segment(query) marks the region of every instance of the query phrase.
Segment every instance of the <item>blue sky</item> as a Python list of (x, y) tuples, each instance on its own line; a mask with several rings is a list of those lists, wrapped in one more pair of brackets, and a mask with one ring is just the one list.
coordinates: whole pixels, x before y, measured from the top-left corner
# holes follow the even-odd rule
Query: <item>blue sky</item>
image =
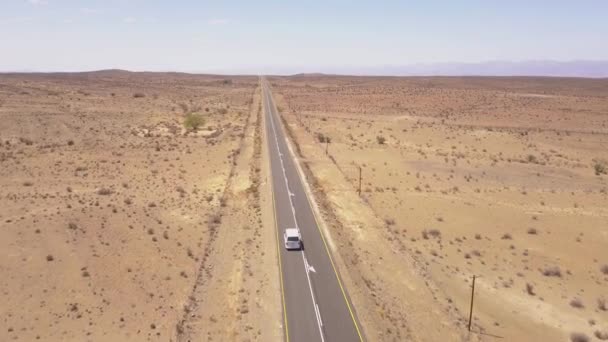
[(79, 0), (0, 0), (0, 70), (72, 71), (117, 68), (137, 70), (216, 71), (256, 71), (266, 66), (312, 70), (316, 68), (337, 66), (362, 67), (447, 62), (476, 62), (492, 60), (608, 60), (608, 1), (542, 1), (355, 1), (260, 1)]

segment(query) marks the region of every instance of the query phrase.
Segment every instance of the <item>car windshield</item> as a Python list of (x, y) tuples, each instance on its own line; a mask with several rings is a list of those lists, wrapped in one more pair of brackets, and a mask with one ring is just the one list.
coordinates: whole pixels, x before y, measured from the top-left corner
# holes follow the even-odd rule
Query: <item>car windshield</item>
[(296, 236), (290, 236), (286, 239), (289, 241), (299, 241), (299, 238)]

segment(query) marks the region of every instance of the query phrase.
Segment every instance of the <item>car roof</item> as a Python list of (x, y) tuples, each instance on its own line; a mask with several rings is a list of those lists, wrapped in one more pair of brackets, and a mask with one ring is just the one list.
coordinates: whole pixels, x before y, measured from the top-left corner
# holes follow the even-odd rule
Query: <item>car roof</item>
[(299, 230), (296, 228), (287, 228), (285, 231), (286, 235), (289, 236), (299, 236)]

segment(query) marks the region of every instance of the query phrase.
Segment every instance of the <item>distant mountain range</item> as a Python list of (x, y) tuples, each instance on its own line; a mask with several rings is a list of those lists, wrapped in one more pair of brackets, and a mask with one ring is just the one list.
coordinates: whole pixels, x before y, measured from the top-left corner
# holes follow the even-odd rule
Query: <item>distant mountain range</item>
[(348, 75), (406, 76), (541, 76), (564, 77), (581, 77), (608, 78), (608, 61), (559, 61), (539, 60), (537, 61), (521, 61), (517, 62), (507, 61), (492, 61), (476, 63), (432, 63), (426, 64), (392, 65), (369, 67), (344, 66), (315, 68), (311, 67), (291, 67), (275, 68), (271, 67), (263, 68), (263, 72), (267, 74), (284, 74), (317, 73)]
[[(362, 74), (395, 75), (402, 76), (430, 75), (461, 76), (471, 75), (480, 76), (548, 76), (571, 77), (594, 77), (599, 78), (608, 77), (608, 61), (570, 61), (566, 62), (554, 61), (523, 61), (519, 62), (503, 61), (491, 61), (479, 63), (448, 63), (426, 64), (417, 64), (402, 66), (387, 66), (374, 68), (360, 69), (358, 71)], [(346, 70), (351, 75), (358, 70)]]
[[(200, 69), (195, 71), (184, 71), (189, 73), (222, 74), (229, 74), (234, 75), (241, 74), (258, 75), (256, 74), (276, 75), (319, 74), (387, 76), (535, 76), (570, 77), (608, 78), (608, 61), (592, 61), (588, 60), (568, 61), (536, 60), (532, 61), (491, 61), (475, 63), (430, 63), (376, 66), (327, 66), (323, 67), (307, 66), (257, 66), (226, 68)], [(126, 71), (113, 69), (102, 72), (122, 73)], [(31, 71), (21, 70), (26, 73)]]

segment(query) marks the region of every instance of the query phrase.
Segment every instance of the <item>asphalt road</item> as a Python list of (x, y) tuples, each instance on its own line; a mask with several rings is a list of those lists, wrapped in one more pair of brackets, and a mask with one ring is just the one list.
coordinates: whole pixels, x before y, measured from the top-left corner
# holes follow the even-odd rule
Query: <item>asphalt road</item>
[[(273, 200), (277, 226), (277, 240), (280, 260), (281, 286), (284, 316), (284, 327), (286, 340), (291, 342), (334, 341), (363, 341), (362, 333), (346, 290), (343, 286), (313, 212), (295, 164), (294, 158), (288, 149), (283, 128), (272, 98), (268, 83), (262, 78), (262, 93), (264, 100), (265, 120), (272, 178)], [(284, 246), (283, 233), (286, 228), (299, 228), (304, 246), (302, 251), (287, 251)]]

